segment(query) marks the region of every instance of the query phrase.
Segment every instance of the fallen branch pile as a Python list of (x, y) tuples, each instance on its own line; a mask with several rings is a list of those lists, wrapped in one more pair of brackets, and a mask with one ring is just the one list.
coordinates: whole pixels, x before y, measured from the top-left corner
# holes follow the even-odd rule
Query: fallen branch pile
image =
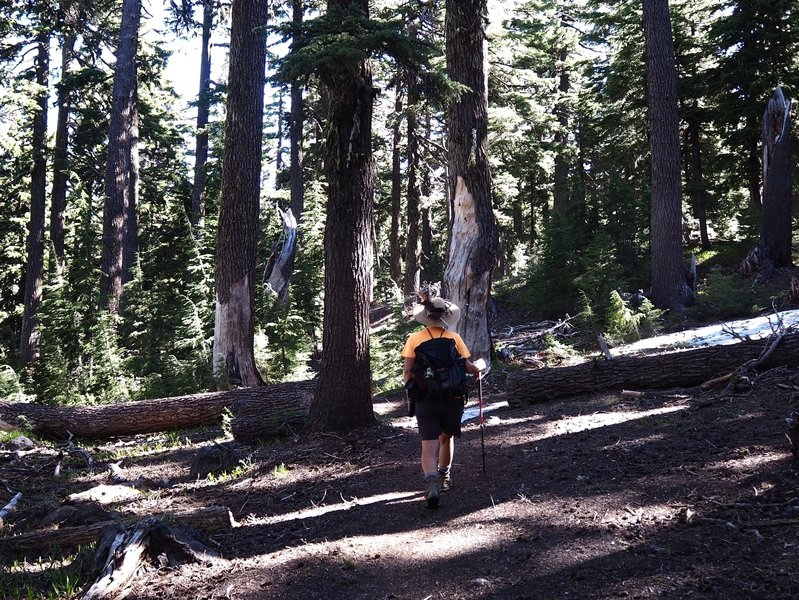
[(543, 366), (543, 362), (538, 359), (537, 355), (545, 346), (544, 339), (549, 334), (556, 335), (562, 338), (567, 338), (576, 333), (568, 318), (564, 320), (552, 321), (543, 321), (518, 325), (510, 325), (498, 330), (492, 331), (492, 339), (497, 347), (500, 358), (506, 362), (516, 359), (536, 367)]

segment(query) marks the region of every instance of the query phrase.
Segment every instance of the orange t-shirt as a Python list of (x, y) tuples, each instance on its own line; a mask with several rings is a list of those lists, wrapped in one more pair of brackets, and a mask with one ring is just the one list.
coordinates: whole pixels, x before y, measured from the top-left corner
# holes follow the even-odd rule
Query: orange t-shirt
[(455, 332), (450, 331), (440, 327), (427, 327), (411, 334), (406, 342), (401, 354), (402, 358), (415, 358), (415, 348), (420, 344), (428, 340), (441, 337), (455, 340), (456, 351), (463, 358), (470, 358), (470, 352), (461, 337)]

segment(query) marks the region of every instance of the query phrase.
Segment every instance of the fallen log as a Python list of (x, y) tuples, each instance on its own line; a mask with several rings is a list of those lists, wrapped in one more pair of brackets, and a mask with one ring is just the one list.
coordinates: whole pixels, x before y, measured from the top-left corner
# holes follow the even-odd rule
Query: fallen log
[[(16, 554), (28, 551), (42, 551), (52, 548), (68, 549), (96, 542), (105, 528), (111, 526), (123, 528), (124, 524), (117, 520), (107, 520), (91, 524), (40, 531), (34, 531), (14, 536), (0, 537), (0, 547), (5, 552)], [(222, 506), (212, 506), (193, 511), (170, 513), (159, 516), (170, 521), (179, 521), (194, 528), (210, 532), (226, 531), (238, 526), (229, 509)]]
[(66, 439), (70, 436), (97, 439), (175, 430), (214, 423), (219, 420), (224, 410), (234, 405), (247, 406), (249, 402), (255, 403), (261, 411), (261, 418), (269, 417), (272, 406), (283, 415), (295, 403), (301, 406), (310, 405), (309, 398), (316, 385), (315, 380), (239, 389), (230, 391), (205, 393), (151, 400), (89, 407), (63, 407), (32, 403), (11, 403), (0, 400), (0, 419), (9, 423), (18, 423), (41, 434)]
[[(705, 347), (664, 354), (637, 357), (633, 356), (619, 356), (610, 361), (598, 359), (572, 366), (521, 370), (508, 375), (506, 387), (509, 405), (518, 406), (563, 397), (609, 389), (651, 389), (697, 385), (708, 380), (733, 371), (746, 362), (758, 358), (771, 343), (772, 339), (763, 339), (722, 346)], [(767, 368), (783, 365), (799, 366), (799, 333), (790, 333), (785, 335), (760, 367)]]
[(231, 412), (234, 416), (230, 424), (234, 440), (244, 443), (252, 443), (293, 434), (304, 427), (316, 387), (316, 381), (293, 384), (282, 384), (281, 394), (276, 390), (267, 398), (249, 398), (238, 400), (231, 406)]

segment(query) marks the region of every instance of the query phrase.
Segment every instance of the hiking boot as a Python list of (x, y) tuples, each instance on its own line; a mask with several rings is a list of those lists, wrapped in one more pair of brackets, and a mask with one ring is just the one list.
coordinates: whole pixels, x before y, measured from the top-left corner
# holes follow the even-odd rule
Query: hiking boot
[(439, 471), (438, 474), (439, 491), (444, 492), (451, 490), (451, 475), (449, 471)]
[(439, 482), (437, 476), (433, 475), (426, 478), (425, 483), (425, 497), (428, 509), (434, 509), (438, 507), (439, 503)]

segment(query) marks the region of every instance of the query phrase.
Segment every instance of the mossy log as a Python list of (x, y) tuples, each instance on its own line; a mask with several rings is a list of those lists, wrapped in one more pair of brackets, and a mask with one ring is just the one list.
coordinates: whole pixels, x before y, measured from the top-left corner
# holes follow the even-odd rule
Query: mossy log
[[(621, 356), (608, 360), (596, 358), (591, 361), (572, 366), (535, 369), (528, 369), (509, 374), (506, 386), (510, 406), (519, 406), (556, 398), (576, 395), (610, 389), (651, 389), (697, 385), (710, 379), (733, 372), (748, 361), (756, 360), (774, 340), (743, 341), (732, 345), (705, 347), (663, 354), (643, 356)], [(769, 356), (759, 365), (760, 369), (783, 365), (799, 366), (799, 333), (790, 333), (782, 337)]]

